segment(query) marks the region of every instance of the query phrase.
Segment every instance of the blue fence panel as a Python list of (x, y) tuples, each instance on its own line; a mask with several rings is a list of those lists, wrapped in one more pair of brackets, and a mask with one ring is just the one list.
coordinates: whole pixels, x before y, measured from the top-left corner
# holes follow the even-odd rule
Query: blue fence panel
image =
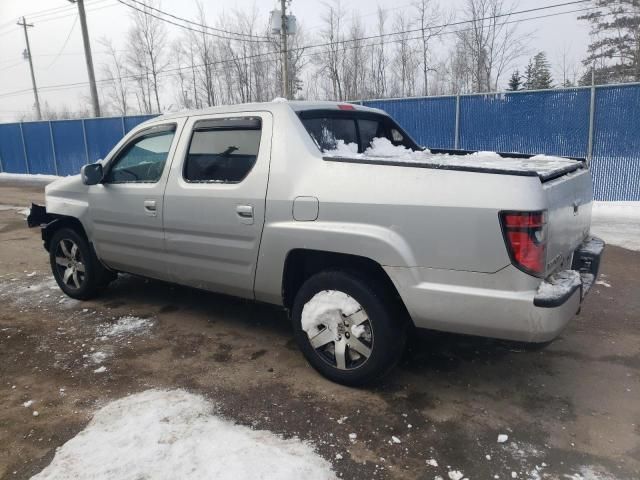
[(467, 96), (461, 97), (460, 112), (460, 149), (481, 150), (535, 154), (541, 153), (565, 156), (585, 157), (587, 153), (589, 122), (590, 93), (588, 89), (573, 89), (571, 90)]
[(456, 101), (455, 97), (433, 97), (431, 98), (401, 99), (368, 101), (363, 102), (364, 106), (383, 109), (393, 117), (414, 139), (418, 144), (434, 148), (454, 148), (455, 142), (455, 129)]
[(632, 86), (618, 86), (614, 87), (599, 87), (596, 91), (595, 113), (592, 168), (594, 176), (594, 191), (596, 198), (613, 201), (618, 200), (636, 201), (640, 200), (640, 88)]
[(12, 123), (0, 125), (0, 163), (3, 172), (18, 173), (27, 173), (27, 168), (21, 136), (19, 123)]
[(53, 139), (58, 167), (58, 174), (63, 176), (72, 175), (79, 173), (81, 167), (87, 163), (82, 122), (77, 120), (61, 120), (52, 122)]
[[(587, 155), (589, 126), (590, 89), (566, 89), (560, 90), (483, 95), (460, 96), (459, 147), (463, 149), (547, 154), (582, 157)], [(52, 121), (50, 131), (48, 122), (23, 122), (24, 146), (19, 123), (0, 125), (0, 168), (5, 172), (54, 174), (67, 175), (77, 173), (82, 165), (104, 157), (123, 136), (138, 124), (154, 117), (154, 114), (125, 117)], [(596, 94), (592, 165), (595, 198), (601, 200), (640, 200), (640, 85), (630, 85), (597, 87)], [(363, 101), (364, 105), (383, 109), (393, 116), (419, 143), (431, 148), (455, 148), (456, 96)]]
[(145, 121), (155, 117), (155, 115), (138, 115), (136, 116), (130, 116), (124, 117), (124, 121), (125, 131), (127, 133), (133, 129), (137, 125)]
[(103, 159), (123, 136), (123, 125), (122, 118), (107, 118), (89, 119), (85, 120), (85, 125), (88, 155), (89, 159), (89, 163), (93, 163), (99, 159)]
[(50, 174), (51, 175), (56, 174), (56, 166), (54, 162), (54, 156), (52, 148), (49, 122), (41, 121), (37, 122), (27, 122), (22, 124), (26, 152), (28, 160), (30, 173)]

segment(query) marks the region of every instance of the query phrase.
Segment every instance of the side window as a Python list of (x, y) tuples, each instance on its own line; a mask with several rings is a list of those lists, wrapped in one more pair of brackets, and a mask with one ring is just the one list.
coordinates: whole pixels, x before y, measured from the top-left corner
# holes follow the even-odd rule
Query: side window
[(246, 177), (256, 162), (259, 150), (261, 135), (261, 118), (238, 118), (236, 119), (221, 119), (199, 122), (195, 125), (188, 152), (183, 173), (184, 179), (189, 182), (239, 183)]
[(302, 122), (306, 129), (319, 147), (324, 152), (334, 150), (338, 147), (338, 141), (341, 140), (346, 144), (358, 144), (355, 120), (350, 118), (317, 117), (319, 118), (312, 118), (302, 119)]
[(175, 126), (170, 127), (164, 127), (159, 131), (152, 131), (134, 139), (122, 150), (109, 169), (104, 179), (104, 183), (154, 183), (160, 180), (175, 133)]
[(403, 143), (404, 141), (404, 137), (397, 129), (393, 128), (391, 129), (392, 143), (395, 145), (399, 145)]

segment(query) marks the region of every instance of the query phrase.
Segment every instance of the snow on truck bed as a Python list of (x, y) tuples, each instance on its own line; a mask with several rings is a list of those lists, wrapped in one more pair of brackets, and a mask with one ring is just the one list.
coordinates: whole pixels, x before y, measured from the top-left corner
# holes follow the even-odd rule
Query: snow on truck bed
[(389, 162), (393, 164), (411, 164), (434, 168), (446, 168), (474, 170), (493, 171), (500, 173), (526, 174), (537, 175), (544, 179), (566, 171), (579, 168), (582, 162), (578, 160), (542, 155), (537, 155), (530, 158), (524, 158), (504, 157), (494, 152), (479, 152), (457, 155), (442, 153), (433, 153), (429, 150), (419, 151), (414, 151), (403, 146), (395, 146), (386, 138), (374, 138), (369, 148), (363, 153), (358, 153), (356, 144), (337, 140), (335, 149), (323, 152), (324, 158), (345, 159), (369, 162)]

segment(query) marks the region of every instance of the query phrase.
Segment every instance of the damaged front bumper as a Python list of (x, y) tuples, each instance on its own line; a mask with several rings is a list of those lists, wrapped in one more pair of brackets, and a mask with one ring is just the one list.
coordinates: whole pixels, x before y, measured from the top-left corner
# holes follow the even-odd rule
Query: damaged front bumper
[(576, 291), (580, 289), (580, 303), (582, 301), (596, 280), (599, 270), (601, 256), (606, 243), (598, 237), (592, 236), (586, 239), (574, 253), (571, 269), (558, 272), (545, 279), (540, 286), (537, 294), (534, 298), (534, 305), (543, 308), (554, 308), (563, 305), (574, 295)]
[(27, 224), (29, 228), (40, 227), (45, 226), (55, 220), (55, 217), (47, 213), (46, 207), (32, 203), (30, 210), (30, 213), (27, 217)]

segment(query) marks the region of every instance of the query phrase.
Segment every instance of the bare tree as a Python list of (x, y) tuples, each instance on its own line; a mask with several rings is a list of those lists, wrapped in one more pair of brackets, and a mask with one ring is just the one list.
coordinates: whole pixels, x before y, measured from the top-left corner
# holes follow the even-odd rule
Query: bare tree
[(441, 11), (438, 3), (434, 0), (416, 0), (413, 5), (417, 12), (417, 24), (420, 32), (421, 61), (423, 81), (423, 95), (429, 95), (429, 87), (428, 83), (429, 73), (435, 71), (430, 65), (430, 44), (433, 39), (441, 34), (444, 29), (444, 25), (448, 20)]
[(394, 22), (394, 30), (397, 32), (394, 39), (396, 46), (394, 59), (395, 69), (395, 86), (396, 94), (403, 96), (411, 96), (415, 95), (416, 73), (417, 60), (416, 49), (409, 34), (410, 24), (409, 16), (404, 10), (396, 14)]
[(511, 64), (525, 52), (525, 40), (528, 36), (517, 31), (518, 23), (509, 23), (515, 5), (507, 5), (504, 0), (466, 0), (465, 15), (470, 22), (470, 27), (458, 31), (458, 38), (471, 60), (471, 72), (473, 83), (473, 91), (482, 92), (497, 90), (501, 75)]
[[(151, 15), (153, 13), (149, 8), (152, 2), (144, 0), (140, 10), (132, 10), (131, 17), (133, 21), (133, 25), (129, 31), (128, 37), (129, 43), (132, 47), (132, 51), (129, 60), (130, 65), (139, 78), (138, 85), (143, 96), (146, 109), (151, 110), (150, 106), (154, 101), (157, 113), (161, 113), (160, 94), (160, 82), (159, 73), (169, 64), (166, 57), (167, 35), (165, 24), (156, 17)], [(148, 100), (152, 94), (153, 100)]]
[(370, 72), (371, 76), (370, 85), (370, 90), (375, 98), (383, 98), (387, 92), (387, 73), (388, 61), (386, 48), (386, 14), (382, 7), (378, 6), (377, 13), (377, 34), (380, 39), (376, 44), (372, 45), (371, 50), (371, 65)]
[(98, 42), (105, 49), (109, 59), (109, 63), (102, 64), (102, 72), (105, 82), (103, 89), (103, 94), (106, 99), (107, 106), (113, 110), (119, 115), (126, 115), (130, 113), (129, 95), (130, 91), (125, 64), (125, 57), (115, 49), (111, 40), (104, 38)]
[(316, 57), (316, 62), (319, 68), (319, 74), (326, 74), (331, 82), (331, 88), (328, 97), (337, 100), (344, 100), (343, 72), (342, 68), (344, 59), (343, 55), (344, 43), (343, 27), (344, 15), (340, 0), (335, 0), (331, 3), (324, 3), (325, 8), (325, 12), (322, 18), (324, 24), (324, 28), (320, 35), (320, 42), (328, 44)]

